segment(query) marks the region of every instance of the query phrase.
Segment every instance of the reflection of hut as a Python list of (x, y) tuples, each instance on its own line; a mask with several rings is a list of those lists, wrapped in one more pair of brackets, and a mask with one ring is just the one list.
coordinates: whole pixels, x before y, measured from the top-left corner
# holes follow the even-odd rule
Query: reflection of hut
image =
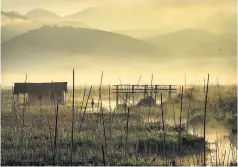
[(13, 94), (16, 95), (17, 95), (17, 102), (18, 100), (18, 95), (21, 94), (26, 94), (27, 100), (27, 102), (26, 103), (30, 105), (51, 105), (55, 103), (53, 102), (57, 102), (57, 104), (61, 104), (61, 105), (65, 103), (65, 94), (67, 91), (67, 82), (55, 82), (53, 83), (15, 83), (14, 85), (14, 89)]
[(152, 106), (156, 105), (156, 101), (154, 100), (152, 96), (148, 96), (140, 100), (138, 104), (136, 105), (141, 106)]

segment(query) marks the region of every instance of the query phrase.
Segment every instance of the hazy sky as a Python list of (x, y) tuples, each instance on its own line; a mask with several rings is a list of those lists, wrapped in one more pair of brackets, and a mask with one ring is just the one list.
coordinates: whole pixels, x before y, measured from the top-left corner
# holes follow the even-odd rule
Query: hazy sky
[[(236, 0), (2, 0), (1, 7), (3, 11), (9, 11), (13, 10), (24, 14), (27, 12), (36, 8), (43, 8), (54, 12), (62, 16), (75, 13), (89, 7), (94, 7), (104, 5), (104, 7), (99, 10), (104, 11), (105, 9), (114, 10), (121, 10), (117, 19), (125, 21), (128, 21), (128, 25), (132, 24), (134, 26), (143, 25), (138, 28), (145, 26), (157, 27), (165, 25), (170, 28), (179, 27), (185, 28), (192, 25), (198, 28), (197, 24), (201, 19), (201, 22), (218, 10), (225, 10), (235, 12), (237, 8)], [(194, 82), (199, 83), (199, 79), (202, 83), (204, 78), (206, 77), (209, 70), (203, 71), (199, 68), (194, 72), (188, 73), (189, 69), (180, 69), (187, 66), (179, 66), (175, 69), (176, 73), (161, 73), (161, 71), (165, 71), (171, 67), (167, 66), (161, 69), (149, 69), (145, 64), (139, 68), (135, 66), (134, 71), (130, 71), (120, 68), (104, 66), (95, 68), (91, 71), (87, 69), (83, 71), (80, 69), (76, 69), (76, 77), (79, 84), (88, 83), (99, 83), (102, 69), (105, 73), (104, 83), (109, 83), (114, 84), (119, 83), (119, 77), (121, 77), (123, 83), (136, 84), (140, 75), (142, 75), (141, 83), (150, 83), (151, 74), (154, 74), (154, 81), (161, 84), (171, 83), (180, 84), (184, 82), (184, 74), (187, 74), (188, 80), (187, 78), (188, 83)], [(71, 69), (67, 69), (60, 73), (54, 73), (53, 70), (49, 71), (20, 72), (7, 75), (8, 74), (2, 75), (2, 83), (3, 85), (11, 83), (14, 77), (14, 82), (23, 82), (25, 73), (28, 73), (29, 82), (35, 82), (39, 80), (39, 75), (41, 81), (62, 80), (70, 81), (72, 77)], [(216, 83), (216, 77), (219, 76), (220, 82), (225, 84), (230, 83), (236, 83), (236, 72), (233, 68), (228, 70), (229, 75), (221, 73), (223, 69), (219, 67), (220, 71), (218, 71), (216, 65), (213, 65), (216, 67), (211, 67), (211, 82)], [(125, 7), (129, 7), (133, 6), (140, 15), (134, 14), (134, 9)], [(91, 22), (96, 22), (99, 18), (94, 19), (92, 15)], [(114, 18), (115, 15), (107, 16), (109, 20)], [(91, 19), (85, 18), (91, 27), (90, 20)], [(112, 22), (112, 27), (117, 27), (116, 23)], [(100, 26), (100, 20), (95, 25)], [(117, 21), (119, 27), (121, 23)], [(227, 66), (223, 68), (227, 71)], [(161, 20), (157, 22), (154, 20), (160, 20)], [(130, 23), (132, 19), (134, 22)]]
[(217, 8), (215, 7), (231, 10), (236, 10), (236, 0), (2, 0), (2, 10), (8, 11), (12, 10), (16, 10), (23, 14), (35, 8), (42, 8), (50, 10), (60, 15), (65, 15), (80, 11), (85, 8), (104, 4), (106, 3), (126, 5), (131, 5), (140, 4), (144, 6), (145, 5), (152, 5), (157, 8), (157, 5), (167, 5), (172, 6), (177, 8), (181, 7), (185, 7), (206, 6), (210, 8)]

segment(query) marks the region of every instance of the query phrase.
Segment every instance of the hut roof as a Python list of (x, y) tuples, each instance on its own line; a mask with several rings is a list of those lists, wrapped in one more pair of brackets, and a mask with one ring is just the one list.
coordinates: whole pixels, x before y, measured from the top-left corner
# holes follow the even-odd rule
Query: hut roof
[(49, 94), (49, 92), (67, 92), (67, 82), (53, 82), (49, 83), (15, 83), (14, 85), (14, 89), (13, 94), (22, 94), (26, 93), (37, 94)]

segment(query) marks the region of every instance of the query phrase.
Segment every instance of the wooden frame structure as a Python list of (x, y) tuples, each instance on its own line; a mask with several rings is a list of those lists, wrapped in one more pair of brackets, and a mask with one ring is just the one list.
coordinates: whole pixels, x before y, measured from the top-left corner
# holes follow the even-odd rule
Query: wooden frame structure
[[(122, 84), (120, 85), (113, 85), (112, 93), (115, 93), (116, 95), (116, 106), (120, 105), (119, 104), (119, 97), (123, 98), (123, 101), (128, 101), (128, 95), (131, 94), (132, 96), (132, 105), (135, 105), (135, 101), (134, 96), (136, 94), (143, 94), (145, 99), (149, 94), (152, 98), (154, 95), (155, 102), (156, 100), (157, 93), (168, 91), (168, 94), (170, 98), (172, 93), (177, 91), (177, 85), (132, 85)], [(121, 96), (119, 95), (122, 94), (126, 97)]]

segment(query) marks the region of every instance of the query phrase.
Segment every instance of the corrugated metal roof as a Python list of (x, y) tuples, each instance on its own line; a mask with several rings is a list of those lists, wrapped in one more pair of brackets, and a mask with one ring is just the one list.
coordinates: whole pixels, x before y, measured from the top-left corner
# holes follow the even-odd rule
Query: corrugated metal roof
[(14, 85), (14, 89), (13, 94), (22, 94), (26, 93), (37, 94), (49, 94), (51, 92), (63, 92), (61, 91), (67, 92), (67, 82), (52, 82), (48, 83), (15, 83)]

